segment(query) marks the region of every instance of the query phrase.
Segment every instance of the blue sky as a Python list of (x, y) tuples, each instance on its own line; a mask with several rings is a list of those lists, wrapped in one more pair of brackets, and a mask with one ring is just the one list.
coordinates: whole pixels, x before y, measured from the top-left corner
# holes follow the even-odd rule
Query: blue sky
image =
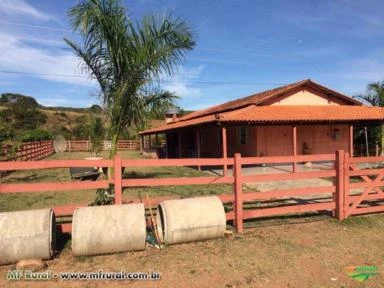
[[(123, 1), (133, 19), (162, 9), (167, 9), (188, 20), (195, 31), (197, 47), (187, 55), (184, 65), (180, 66), (171, 83), (164, 83), (163, 88), (170, 90), (182, 97), (178, 104), (185, 109), (200, 109), (267, 89), (308, 78), (348, 95), (364, 92), (366, 85), (370, 82), (384, 79), (384, 1), (355, 1), (351, 0), (315, 1), (287, 1), (183, 0), (139, 0), (137, 1)], [(0, 73), (0, 92), (15, 92), (33, 96), (44, 105), (87, 107), (97, 102), (98, 87), (96, 83), (87, 79), (81, 70), (78, 60), (62, 41), (64, 37), (78, 39), (70, 30), (65, 11), (78, 1), (18, 0), (0, 0), (0, 71), (18, 71), (35, 74), (22, 74)], [(77, 77), (52, 76), (48, 74), (73, 75)]]

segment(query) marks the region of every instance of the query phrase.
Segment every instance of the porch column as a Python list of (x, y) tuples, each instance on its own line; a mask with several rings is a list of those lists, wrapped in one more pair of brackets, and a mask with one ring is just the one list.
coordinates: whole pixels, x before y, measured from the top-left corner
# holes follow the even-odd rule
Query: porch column
[(169, 143), (168, 138), (168, 133), (166, 133), (165, 136), (165, 158), (168, 159), (168, 141)]
[[(297, 128), (295, 124), (293, 127), (292, 125), (292, 143), (293, 155), (294, 157), (297, 156)], [(292, 165), (293, 173), (295, 173), (297, 169), (297, 167), (296, 158), (295, 160), (294, 158), (293, 167)]]
[(178, 157), (181, 158), (182, 158), (181, 142), (181, 134), (179, 130), (178, 135)]
[(349, 128), (349, 151), (350, 157), (353, 157), (353, 151), (354, 153), (353, 144), (353, 125), (350, 125)]
[(149, 145), (149, 149), (152, 149), (151, 134), (149, 134), (148, 137)]
[(157, 132), (155, 135), (156, 147), (154, 148), (160, 148), (159, 142), (159, 138)]
[[(222, 131), (222, 158), (225, 160), (227, 160), (227, 138), (226, 127), (222, 126), (221, 133)], [(223, 176), (227, 176), (227, 164), (224, 164), (223, 169)]]
[(144, 136), (145, 135), (140, 135), (140, 145), (139, 143), (140, 147), (140, 152), (142, 155), (143, 151), (144, 139), (143, 140)]
[[(195, 140), (196, 156), (198, 158), (202, 157), (201, 156), (200, 153), (201, 155), (200, 139), (200, 130), (198, 129), (196, 129), (194, 130), (195, 134)], [(198, 168), (199, 172), (201, 170), (201, 166), (199, 165), (198, 164)]]

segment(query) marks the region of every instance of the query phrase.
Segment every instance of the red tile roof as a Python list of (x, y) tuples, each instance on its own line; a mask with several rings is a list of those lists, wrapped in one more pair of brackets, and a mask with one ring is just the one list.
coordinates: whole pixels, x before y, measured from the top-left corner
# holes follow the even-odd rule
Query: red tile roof
[[(332, 122), (380, 121), (384, 121), (384, 112), (383, 108), (363, 106), (360, 102), (327, 88), (308, 79), (302, 81), (259, 93), (240, 99), (232, 101), (203, 110), (191, 113), (180, 118), (176, 121), (160, 127), (141, 132), (141, 134), (148, 134), (186, 127), (209, 123), (216, 122), (275, 123), (312, 122)], [(278, 105), (268, 106), (269, 101), (286, 93), (297, 91), (298, 88), (310, 87), (317, 90), (326, 95), (332, 96), (343, 100), (347, 105), (306, 106), (280, 106)]]
[(225, 123), (231, 122), (254, 123), (293, 123), (298, 122), (302, 123), (325, 122), (347, 122), (370, 121), (384, 121), (384, 108), (380, 107), (360, 106), (338, 105), (316, 106), (260, 106), (252, 105), (247, 107), (227, 112), (195, 118), (187, 120), (170, 123), (164, 126), (142, 132), (142, 134), (147, 134), (190, 126), (215, 122), (220, 122)]
[(211, 114), (215, 114), (221, 112), (232, 110), (244, 107), (253, 104), (257, 105), (261, 105), (267, 101), (271, 100), (295, 89), (303, 87), (311, 87), (316, 89), (326, 94), (328, 94), (341, 99), (352, 105), (362, 105), (359, 101), (339, 93), (317, 83), (316, 83), (309, 79), (307, 79), (291, 84), (290, 84), (273, 89), (265, 91), (242, 98), (231, 101), (215, 106), (208, 108), (204, 110), (196, 111), (186, 115), (178, 119), (180, 121), (199, 117)]

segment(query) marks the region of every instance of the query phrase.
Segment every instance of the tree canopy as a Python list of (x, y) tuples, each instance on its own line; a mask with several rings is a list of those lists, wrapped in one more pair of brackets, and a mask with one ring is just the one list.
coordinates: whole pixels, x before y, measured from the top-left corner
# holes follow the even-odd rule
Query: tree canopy
[(142, 126), (148, 115), (162, 113), (175, 100), (175, 95), (166, 91), (161, 91), (158, 80), (164, 75), (172, 75), (176, 67), (181, 64), (186, 52), (192, 49), (195, 44), (190, 26), (186, 22), (170, 13), (164, 12), (146, 16), (137, 20), (132, 20), (119, 0), (83, 0), (70, 9), (68, 13), (73, 30), (79, 32), (82, 37), (82, 42), (78, 44), (70, 40), (64, 39), (74, 51), (83, 64), (83, 69), (89, 73), (90, 77), (96, 79), (100, 86), (100, 97), (111, 121), (110, 133), (112, 140), (111, 158), (116, 154), (116, 144), (122, 129)]

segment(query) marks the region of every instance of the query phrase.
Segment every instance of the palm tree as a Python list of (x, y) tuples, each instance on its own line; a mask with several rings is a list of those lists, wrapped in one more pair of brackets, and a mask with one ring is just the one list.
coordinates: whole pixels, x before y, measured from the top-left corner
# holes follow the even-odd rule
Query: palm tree
[(377, 106), (384, 107), (384, 81), (380, 82), (375, 82), (368, 84), (367, 89), (367, 93), (365, 94), (359, 94), (355, 97), (373, 106)]
[(193, 34), (189, 25), (184, 21), (166, 12), (146, 16), (135, 22), (128, 17), (125, 9), (119, 0), (83, 0), (69, 10), (68, 14), (73, 30), (80, 33), (82, 37), (82, 44), (77, 44), (69, 39), (64, 39), (81, 60), (83, 69), (89, 73), (90, 77), (96, 79), (101, 89), (100, 97), (108, 113), (110, 120), (110, 133), (112, 140), (111, 159), (116, 154), (117, 142), (122, 129), (142, 126), (146, 117), (152, 113), (158, 114), (171, 105), (176, 97), (171, 93), (159, 89), (159, 78), (167, 74), (172, 75), (176, 67), (181, 64), (186, 52), (194, 47)]
[[(384, 107), (384, 81), (381, 82), (377, 81), (379, 82), (374, 82), (367, 85), (367, 93), (365, 94), (359, 94), (354, 97), (361, 100), (363, 100), (362, 101), (371, 105), (374, 106)], [(376, 142), (381, 139), (381, 152), (382, 154), (384, 150), (384, 127), (382, 124), (381, 127), (376, 128), (372, 131), (374, 135), (373, 134), (373, 139), (374, 137)]]

